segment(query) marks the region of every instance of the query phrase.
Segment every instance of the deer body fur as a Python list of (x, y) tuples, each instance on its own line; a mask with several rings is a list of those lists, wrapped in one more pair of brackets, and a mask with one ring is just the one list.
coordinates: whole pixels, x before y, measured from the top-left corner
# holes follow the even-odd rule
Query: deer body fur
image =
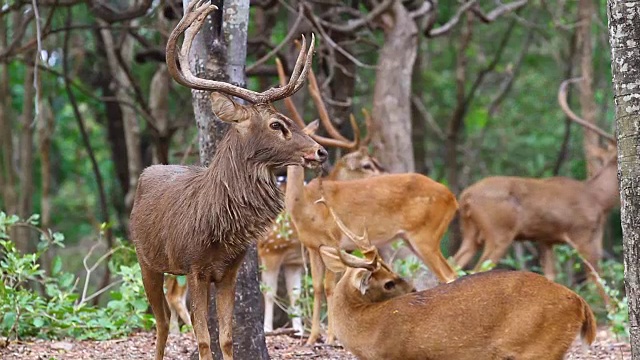
[(363, 360), (395, 360), (454, 359), (458, 360), (495, 359), (520, 359), (524, 360), (561, 359), (579, 333), (588, 345), (594, 340), (596, 328), (593, 314), (584, 300), (572, 291), (537, 274), (525, 272), (492, 271), (463, 277), (453, 282), (420, 292), (406, 294), (386, 301), (378, 302), (369, 301), (347, 281), (352, 274), (346, 273), (335, 289), (332, 311), (336, 336), (346, 348)]
[(338, 226), (363, 253), (363, 259), (342, 252), (338, 247), (321, 246), (320, 251), (324, 262), (329, 270), (343, 274), (335, 289), (333, 305), (329, 310), (334, 323), (335, 334), (345, 347), (363, 360), (429, 360), (522, 359), (526, 360), (549, 359), (561, 360), (578, 334), (590, 345), (596, 337), (596, 324), (594, 316), (587, 303), (574, 292), (539, 275), (527, 272), (499, 270), (466, 276), (453, 282), (417, 292), (381, 259), (376, 248), (369, 242), (368, 233), (369, 222), (365, 223), (362, 237), (355, 235), (342, 221), (326, 198), (319, 201), (324, 203)]
[[(293, 70), (290, 84), (259, 93), (226, 83), (196, 77), (192, 72), (188, 59), (193, 40), (209, 14), (218, 8), (204, 0), (189, 2), (182, 19), (171, 32), (167, 41), (167, 70), (177, 82), (193, 89), (211, 91), (211, 109), (220, 120), (232, 124), (224, 137), (220, 142), (208, 167), (169, 165), (154, 165), (144, 170), (139, 179), (130, 220), (130, 234), (140, 264), (144, 288), (156, 320), (157, 337), (155, 359), (162, 360), (169, 330), (170, 310), (163, 291), (164, 273), (186, 275), (191, 295), (193, 328), (198, 344), (198, 351), (200, 360), (212, 360), (208, 325), (209, 291), (211, 282), (215, 283), (219, 340), (224, 360), (233, 360), (232, 326), (237, 272), (248, 246), (264, 235), (277, 215), (283, 208), (282, 194), (275, 182), (274, 169), (281, 166), (297, 165), (314, 168), (320, 165), (327, 157), (327, 152), (308, 135), (317, 125), (317, 121), (303, 130), (273, 107), (272, 102), (290, 96), (301, 88), (311, 65), (313, 49), (313, 39), (308, 51), (301, 50)], [(237, 96), (251, 103), (247, 105), (239, 104), (226, 95)], [(184, 39), (181, 49), (177, 50), (178, 39), (184, 32)], [(303, 38), (302, 49), (307, 48)]]

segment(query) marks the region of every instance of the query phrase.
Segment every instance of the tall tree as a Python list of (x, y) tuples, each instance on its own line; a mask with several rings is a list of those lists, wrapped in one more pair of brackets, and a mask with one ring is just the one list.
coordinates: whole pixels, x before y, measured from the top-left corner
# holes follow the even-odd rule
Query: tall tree
[(608, 0), (609, 35), (612, 57), (612, 69), (618, 145), (618, 173), (621, 196), (621, 223), (622, 227), (625, 270), (625, 286), (628, 299), (630, 336), (633, 360), (640, 359), (640, 264), (638, 260), (640, 253), (640, 156), (637, 149), (640, 145), (640, 89), (637, 85), (640, 81), (640, 52), (637, 45), (640, 41), (640, 24), (637, 20), (640, 16), (640, 2), (624, 0)]
[(411, 139), (411, 82), (417, 50), (417, 42), (418, 28), (410, 13), (404, 6), (400, 0), (395, 0), (388, 13), (384, 15), (383, 21), (385, 33), (385, 41), (380, 53), (376, 75), (376, 83), (374, 91), (373, 124), (373, 134), (372, 141), (376, 155), (391, 173), (414, 172), (414, 158)]
[[(246, 86), (245, 67), (248, 25), (249, 21), (249, 0), (227, 0), (217, 5), (220, 9), (212, 14), (214, 18), (212, 26), (204, 26), (202, 31), (194, 39), (192, 56), (189, 61), (196, 76), (206, 77), (220, 81), (226, 81), (238, 86)], [(258, 276), (258, 261), (255, 243), (247, 252), (237, 279), (233, 329), (234, 357), (240, 359), (269, 359), (262, 324), (261, 297)], [(200, 159), (203, 165), (208, 165), (215, 152), (216, 146), (228, 129), (212, 112), (208, 92), (192, 90), (192, 100), (199, 133)], [(209, 321), (208, 321), (211, 340), (211, 348), (216, 359), (222, 359), (219, 343), (218, 326), (216, 314), (215, 286), (212, 286), (210, 297)], [(183, 8), (187, 8), (189, 0), (183, 0)], [(198, 360), (197, 351), (192, 354), (192, 359)]]

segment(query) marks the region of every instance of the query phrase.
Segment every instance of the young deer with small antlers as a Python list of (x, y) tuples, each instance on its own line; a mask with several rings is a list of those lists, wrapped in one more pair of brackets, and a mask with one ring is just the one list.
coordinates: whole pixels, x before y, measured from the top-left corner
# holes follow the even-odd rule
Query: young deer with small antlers
[[(351, 225), (353, 219), (350, 215), (357, 214), (371, 220), (371, 235), (376, 245), (381, 246), (389, 243), (396, 238), (401, 237), (416, 254), (420, 257), (442, 282), (450, 282), (458, 276), (443, 256), (440, 247), (440, 242), (458, 208), (456, 198), (447, 187), (425, 176), (418, 174), (390, 174), (361, 179), (345, 181), (313, 180), (305, 187), (304, 182), (304, 169), (298, 166), (290, 166), (287, 170), (288, 183), (285, 198), (286, 205), (299, 235), (299, 239), (309, 251), (314, 293), (314, 301), (311, 333), (307, 344), (314, 344), (320, 336), (320, 316), (323, 291), (326, 296), (329, 310), (332, 306), (331, 297), (335, 281), (334, 273), (326, 270), (319, 253), (319, 246), (324, 245), (338, 246), (343, 238), (342, 234), (324, 207), (314, 204), (321, 196), (321, 189), (339, 214)], [(309, 90), (314, 99), (321, 98), (315, 78), (310, 71), (309, 78)], [(323, 101), (314, 101), (322, 119), (327, 117)], [(288, 106), (294, 121), (303, 122), (293, 106)], [(329, 315), (328, 343), (333, 343), (332, 319)], [(331, 142), (336, 143), (335, 139), (320, 139), (315, 135), (314, 139), (326, 146)], [(340, 134), (330, 134), (335, 138), (340, 138)], [(344, 143), (334, 145), (345, 147)]]
[[(233, 359), (232, 338), (232, 325), (236, 277), (238, 269), (250, 244), (265, 235), (273, 221), (283, 208), (283, 196), (276, 184), (273, 170), (277, 167), (295, 165), (316, 168), (327, 158), (327, 152), (289, 119), (278, 112), (270, 103), (290, 96), (302, 86), (311, 65), (313, 49), (313, 36), (308, 52), (301, 50), (292, 74), (292, 81), (286, 86), (258, 93), (228, 84), (195, 77), (190, 71), (188, 59), (191, 43), (207, 17), (216, 7), (203, 0), (191, 2), (167, 41), (167, 66), (173, 78), (181, 84), (194, 89), (214, 91), (211, 95), (212, 111), (222, 120), (232, 125), (219, 144), (209, 167), (169, 165), (157, 165), (146, 168), (140, 177), (130, 221), (130, 232), (140, 264), (145, 291), (156, 319), (157, 338), (155, 359), (163, 359), (168, 332), (169, 311), (163, 291), (164, 273), (186, 275), (191, 294), (193, 328), (197, 339), (200, 359), (212, 360), (209, 331), (207, 325), (210, 282), (216, 285), (216, 300), (221, 349), (225, 360)], [(239, 105), (221, 92), (247, 100), (254, 105)], [(176, 49), (178, 37), (184, 32), (185, 36), (181, 50)]]
[[(617, 179), (617, 160), (614, 146), (610, 146), (602, 152), (604, 165), (598, 173), (585, 181), (580, 181), (564, 177), (541, 179), (502, 176), (485, 178), (464, 190), (460, 196), (461, 231), (464, 237), (460, 248), (454, 257), (457, 264), (464, 267), (470, 262), (480, 246), (484, 244), (484, 250), (476, 266), (476, 272), (485, 260), (497, 263), (515, 240), (529, 240), (537, 242), (541, 250), (541, 259), (545, 275), (550, 279), (555, 279), (555, 266), (552, 248), (554, 244), (568, 243), (575, 247), (597, 271), (602, 252), (603, 227), (608, 213), (619, 201), (619, 195)], [(558, 97), (562, 109), (572, 120), (596, 132), (615, 146), (615, 140), (611, 135), (580, 118), (567, 106), (566, 89), (569, 81), (564, 81), (560, 87)]]
[(372, 223), (367, 220), (362, 236), (357, 236), (343, 223), (330, 206), (329, 211), (337, 225), (362, 251), (364, 259), (344, 253), (337, 247), (321, 246), (320, 251), (324, 262), (331, 271), (343, 274), (334, 291), (333, 307), (329, 310), (337, 337), (347, 349), (363, 360), (397, 360), (452, 359), (461, 360), (492, 359), (520, 359), (525, 360), (562, 359), (579, 333), (586, 344), (592, 344), (596, 335), (596, 321), (588, 304), (576, 293), (539, 275), (530, 272), (498, 270), (462, 277), (454, 282), (416, 293), (411, 285), (391, 270), (368, 240), (366, 227)]

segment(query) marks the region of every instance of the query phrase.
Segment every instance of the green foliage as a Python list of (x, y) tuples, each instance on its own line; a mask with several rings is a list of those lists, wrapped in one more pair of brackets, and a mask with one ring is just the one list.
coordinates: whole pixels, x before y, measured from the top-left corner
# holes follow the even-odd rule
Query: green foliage
[[(606, 318), (610, 324), (612, 330), (615, 334), (629, 337), (628, 299), (624, 292), (624, 265), (620, 262), (613, 260), (606, 260), (601, 263), (602, 275), (599, 281), (606, 294), (609, 298), (611, 303), (606, 307), (597, 286), (594, 282), (589, 280), (575, 287), (574, 290), (584, 298), (592, 307), (599, 318)], [(583, 261), (575, 249), (567, 245), (556, 246), (554, 250), (557, 260), (557, 264), (573, 264), (573, 271), (584, 271)], [(559, 269), (557, 281), (567, 286), (571, 286), (570, 280), (565, 269)]]
[(79, 293), (77, 286), (80, 278), (63, 270), (63, 260), (59, 257), (53, 258), (50, 275), (41, 268), (39, 261), (43, 254), (53, 246), (62, 247), (64, 238), (61, 234), (48, 231), (42, 231), (37, 253), (22, 254), (17, 250), (9, 237), (8, 230), (15, 226), (26, 226), (35, 228), (37, 218), (33, 217), (24, 222), (13, 216), (6, 216), (4, 212), (0, 212), (0, 315), (0, 335), (12, 338), (55, 338), (72, 337), (80, 339), (106, 339), (125, 336), (138, 328), (149, 329), (155, 324), (152, 316), (145, 313), (148, 305), (144, 295), (139, 265), (119, 265), (114, 273), (119, 277), (120, 287), (109, 294), (111, 298), (106, 307), (99, 308), (90, 305), (89, 300), (94, 296), (86, 296), (86, 291)]

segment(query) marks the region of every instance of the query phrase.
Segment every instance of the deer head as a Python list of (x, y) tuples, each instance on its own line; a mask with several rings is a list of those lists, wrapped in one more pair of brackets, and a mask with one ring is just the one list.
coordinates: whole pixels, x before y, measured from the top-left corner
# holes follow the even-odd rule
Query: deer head
[[(312, 34), (311, 45), (305, 54), (306, 41), (303, 35), (301, 49), (288, 84), (259, 93), (226, 83), (197, 77), (191, 72), (188, 57), (194, 37), (205, 22), (206, 16), (218, 8), (202, 0), (190, 2), (182, 19), (171, 33), (167, 42), (167, 63), (169, 72), (177, 82), (192, 89), (212, 91), (211, 96), (212, 111), (219, 119), (232, 125), (230, 131), (238, 140), (247, 146), (236, 148), (246, 151), (245, 158), (249, 161), (253, 161), (272, 167), (299, 165), (311, 168), (317, 167), (327, 158), (327, 152), (307, 135), (317, 127), (317, 122), (310, 124), (304, 129), (296, 125), (292, 120), (281, 114), (271, 105), (272, 102), (291, 96), (301, 88), (311, 66), (315, 38)], [(243, 99), (252, 104), (242, 105), (234, 101), (229, 95)], [(184, 40), (180, 51), (176, 49), (179, 36), (184, 33)]]
[(337, 273), (344, 272), (343, 279), (350, 284), (352, 291), (358, 291), (361, 297), (370, 302), (379, 302), (412, 292), (416, 291), (412, 284), (395, 273), (380, 257), (377, 250), (370, 242), (365, 228), (362, 236), (355, 235), (339, 218), (332, 208), (321, 198), (316, 202), (326, 204), (334, 220), (343, 233), (362, 251), (364, 258), (360, 258), (343, 252), (341, 249), (324, 245), (319, 248), (323, 260), (328, 269)]

